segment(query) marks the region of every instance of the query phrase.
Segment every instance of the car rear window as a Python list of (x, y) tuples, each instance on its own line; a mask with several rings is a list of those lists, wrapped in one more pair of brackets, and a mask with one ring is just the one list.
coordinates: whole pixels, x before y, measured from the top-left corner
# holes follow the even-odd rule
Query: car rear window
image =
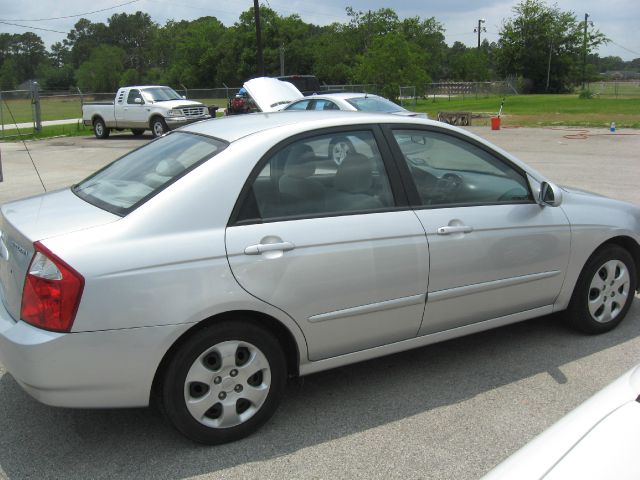
[(206, 136), (183, 132), (174, 132), (149, 143), (144, 146), (129, 153), (100, 170), (73, 187), (72, 191), (81, 198), (94, 205), (115, 214), (123, 216), (133, 210), (153, 196), (203, 162), (213, 157), (227, 146), (226, 142)]
[(357, 97), (346, 99), (350, 104), (354, 106), (357, 110), (367, 112), (375, 112), (390, 113), (406, 111), (404, 108), (384, 98), (371, 96), (364, 96), (362, 97)]

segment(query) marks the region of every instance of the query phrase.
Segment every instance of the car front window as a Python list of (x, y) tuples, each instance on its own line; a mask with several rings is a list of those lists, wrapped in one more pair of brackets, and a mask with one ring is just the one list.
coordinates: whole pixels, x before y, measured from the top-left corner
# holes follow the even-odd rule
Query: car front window
[(200, 164), (214, 156), (226, 147), (226, 143), (209, 137), (182, 132), (176, 132), (160, 138), (120, 158), (73, 187), (72, 191), (81, 198), (98, 207), (118, 215), (125, 215)]
[(168, 87), (154, 87), (150, 88), (147, 88), (142, 91), (146, 99), (150, 101), (158, 102), (174, 100), (179, 100), (183, 98), (180, 95), (172, 89)]
[(448, 134), (430, 131), (394, 130), (394, 135), (418, 191), (422, 206), (440, 206), (460, 204), (484, 204), (532, 202), (526, 179), (522, 173), (483, 149), (462, 139)]

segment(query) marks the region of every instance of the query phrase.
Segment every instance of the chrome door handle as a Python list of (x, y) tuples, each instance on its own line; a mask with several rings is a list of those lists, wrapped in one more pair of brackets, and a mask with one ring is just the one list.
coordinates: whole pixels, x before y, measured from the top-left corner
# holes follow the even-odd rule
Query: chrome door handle
[(457, 226), (445, 226), (437, 228), (437, 235), (447, 235), (457, 233), (469, 233), (473, 231), (473, 227), (464, 225)]
[(279, 243), (258, 244), (249, 246), (245, 248), (244, 253), (247, 255), (258, 255), (265, 252), (274, 251), (289, 251), (294, 249), (295, 245), (290, 242), (277, 242)]

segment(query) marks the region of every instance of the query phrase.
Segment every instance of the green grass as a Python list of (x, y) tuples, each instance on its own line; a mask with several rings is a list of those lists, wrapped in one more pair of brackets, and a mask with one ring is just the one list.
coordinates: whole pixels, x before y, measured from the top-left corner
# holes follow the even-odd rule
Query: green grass
[(78, 124), (73, 124), (49, 126), (44, 126), (41, 132), (36, 133), (33, 128), (23, 129), (20, 130), (21, 136), (17, 136), (17, 130), (6, 130), (4, 137), (0, 136), (0, 142), (16, 142), (22, 139), (41, 139), (62, 136), (66, 137), (73, 136), (89, 136), (93, 135), (93, 131), (91, 127), (84, 127), (81, 122)]
[[(561, 125), (593, 127), (606, 127), (614, 120), (619, 127), (632, 128), (640, 128), (640, 98), (610, 98), (598, 97), (590, 99), (581, 99), (576, 95), (521, 95), (506, 97), (502, 113), (503, 117), (503, 124), (529, 126)], [(482, 97), (484, 98), (466, 97), (436, 98), (434, 102), (432, 98), (419, 100), (415, 110), (428, 113), (431, 118), (436, 118), (439, 111), (470, 111), (476, 114), (485, 114), (486, 118), (473, 120), (474, 125), (488, 124), (488, 117), (497, 113), (503, 96)]]
[[(44, 98), (41, 102), (41, 113), (43, 121), (76, 118), (81, 118), (82, 114), (81, 109), (81, 103), (79, 97), (69, 98), (56, 97), (52, 98)], [(23, 99), (11, 100), (3, 99), (2, 107), (2, 113), (3, 123), (10, 124), (14, 122), (13, 117), (16, 123), (32, 122), (32, 107), (31, 100), (27, 99)]]

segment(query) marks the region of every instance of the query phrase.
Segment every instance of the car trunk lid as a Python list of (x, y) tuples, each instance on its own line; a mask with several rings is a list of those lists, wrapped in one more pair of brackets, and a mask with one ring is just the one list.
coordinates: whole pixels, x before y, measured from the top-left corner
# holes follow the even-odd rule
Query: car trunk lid
[(33, 243), (36, 241), (116, 221), (119, 217), (95, 207), (79, 198), (68, 189), (4, 204), (0, 210), (0, 296), (5, 307), (15, 320), (19, 319), (24, 282), (34, 251)]

